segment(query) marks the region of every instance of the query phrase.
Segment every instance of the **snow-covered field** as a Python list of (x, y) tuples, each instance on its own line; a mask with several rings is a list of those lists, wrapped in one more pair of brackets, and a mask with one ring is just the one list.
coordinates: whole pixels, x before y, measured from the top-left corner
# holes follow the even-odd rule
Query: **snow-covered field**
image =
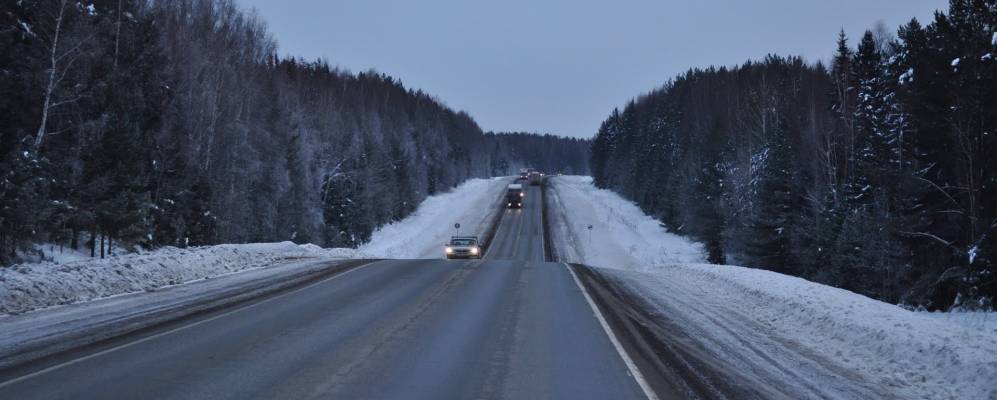
[(488, 226), (488, 222), (501, 208), (497, 205), (507, 184), (511, 182), (511, 178), (493, 178), (491, 179), (471, 179), (463, 183), (452, 191), (427, 198), (413, 214), (401, 221), (383, 226), (374, 233), (370, 242), (359, 249), (360, 252), (374, 258), (419, 259), (441, 257), (443, 245), (457, 232), (454, 228), (454, 223), (461, 223), (460, 234), (483, 236)]
[(552, 180), (552, 234), (561, 260), (588, 264), (658, 307), (657, 313), (713, 354), (729, 363), (738, 374), (792, 398), (868, 398), (873, 397), (918, 398), (997, 399), (997, 315), (990, 313), (932, 313), (914, 312), (853, 293), (764, 270), (705, 264), (698, 246), (670, 233), (628, 201), (611, 192), (594, 188), (588, 177), (560, 177)]

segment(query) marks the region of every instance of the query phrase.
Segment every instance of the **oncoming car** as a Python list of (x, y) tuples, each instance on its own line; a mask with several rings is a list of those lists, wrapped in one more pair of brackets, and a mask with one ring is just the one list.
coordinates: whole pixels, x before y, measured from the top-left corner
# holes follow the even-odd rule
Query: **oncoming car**
[(456, 259), (460, 258), (473, 259), (480, 259), (482, 251), (477, 236), (453, 236), (450, 241), (444, 248), (446, 259)]

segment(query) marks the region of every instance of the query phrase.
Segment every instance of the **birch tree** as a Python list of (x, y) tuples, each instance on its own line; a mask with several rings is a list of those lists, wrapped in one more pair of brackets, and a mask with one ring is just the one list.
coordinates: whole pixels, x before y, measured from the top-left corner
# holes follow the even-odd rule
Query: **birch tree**
[(66, 0), (45, 0), (40, 3), (40, 15), (45, 24), (37, 31), (44, 47), (47, 60), (43, 88), (43, 101), (39, 126), (34, 139), (34, 149), (40, 149), (46, 135), (58, 133), (49, 130), (51, 116), (57, 108), (79, 101), (83, 97), (80, 88), (72, 85), (66, 85), (66, 80), (73, 72), (74, 68), (79, 67), (78, 62), (83, 53), (84, 48), (93, 37), (94, 33), (86, 34), (73, 29), (74, 16), (85, 18), (84, 12), (93, 11), (93, 6), (83, 6), (79, 3)]

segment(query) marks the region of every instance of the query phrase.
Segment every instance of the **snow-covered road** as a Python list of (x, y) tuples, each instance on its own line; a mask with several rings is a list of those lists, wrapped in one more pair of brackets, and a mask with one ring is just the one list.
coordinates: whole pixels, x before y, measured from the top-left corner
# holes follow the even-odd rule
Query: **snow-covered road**
[(559, 177), (552, 180), (550, 213), (555, 246), (562, 260), (589, 265), (620, 288), (641, 298), (651, 308), (657, 324), (708, 354), (723, 367), (721, 377), (748, 383), (763, 397), (807, 398), (918, 398), (997, 399), (997, 327), (990, 321), (997, 320), (994, 314), (961, 315), (914, 312), (847, 291), (764, 270), (704, 264), (699, 245), (668, 232), (630, 202), (609, 191), (594, 188), (589, 177)]

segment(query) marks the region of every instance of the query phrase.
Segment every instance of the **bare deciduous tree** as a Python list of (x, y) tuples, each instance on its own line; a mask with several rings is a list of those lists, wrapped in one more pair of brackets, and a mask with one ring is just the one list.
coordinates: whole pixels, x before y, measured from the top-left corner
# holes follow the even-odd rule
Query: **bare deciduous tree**
[(43, 41), (46, 50), (47, 66), (43, 88), (43, 104), (41, 112), (41, 120), (34, 141), (34, 146), (37, 150), (43, 143), (45, 136), (54, 133), (49, 131), (49, 121), (54, 109), (79, 101), (82, 97), (80, 89), (72, 86), (67, 93), (63, 93), (63, 84), (72, 72), (83, 52), (83, 48), (95, 34), (82, 32), (71, 25), (73, 17), (80, 17), (79, 3), (63, 0), (46, 0), (41, 3), (40, 10), (48, 26), (39, 29), (39, 34)]

